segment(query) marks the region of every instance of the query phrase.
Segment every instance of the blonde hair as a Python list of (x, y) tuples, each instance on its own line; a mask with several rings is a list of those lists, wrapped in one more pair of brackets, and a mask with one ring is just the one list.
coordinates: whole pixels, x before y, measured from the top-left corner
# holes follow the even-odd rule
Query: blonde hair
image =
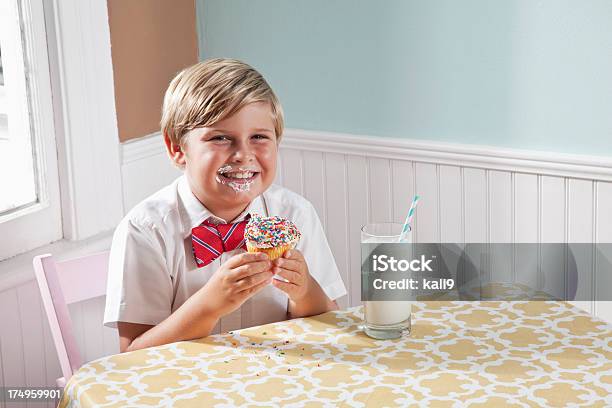
[(269, 85), (259, 72), (244, 62), (235, 59), (217, 58), (204, 61), (182, 70), (171, 82), (164, 96), (161, 124), (161, 130), (175, 143), (181, 145), (184, 135), (189, 131), (198, 127), (208, 127), (232, 115), (248, 104), (256, 102), (270, 102), (276, 136), (278, 144), (283, 132), (284, 123), (282, 107), (276, 96)]

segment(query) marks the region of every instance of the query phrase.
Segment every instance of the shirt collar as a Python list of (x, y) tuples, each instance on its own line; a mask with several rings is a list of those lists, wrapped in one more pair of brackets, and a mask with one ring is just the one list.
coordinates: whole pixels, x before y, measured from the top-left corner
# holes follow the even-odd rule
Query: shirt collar
[(257, 196), (241, 214), (233, 220), (229, 221), (221, 219), (215, 215), (202, 204), (192, 192), (186, 177), (183, 174), (178, 183), (178, 193), (184, 212), (181, 217), (185, 234), (185, 238), (191, 234), (192, 228), (199, 226), (204, 221), (210, 218), (213, 223), (221, 223), (236, 222), (241, 221), (249, 214), (261, 214), (267, 216), (264, 201), (261, 195)]

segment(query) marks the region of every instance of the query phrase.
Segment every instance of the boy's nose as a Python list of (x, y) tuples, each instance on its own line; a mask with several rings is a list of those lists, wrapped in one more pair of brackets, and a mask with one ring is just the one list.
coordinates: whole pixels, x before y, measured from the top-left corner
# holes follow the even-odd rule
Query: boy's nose
[(234, 160), (238, 161), (239, 162), (245, 162), (252, 161), (254, 157), (253, 153), (248, 145), (243, 144), (239, 146), (238, 146), (234, 153)]

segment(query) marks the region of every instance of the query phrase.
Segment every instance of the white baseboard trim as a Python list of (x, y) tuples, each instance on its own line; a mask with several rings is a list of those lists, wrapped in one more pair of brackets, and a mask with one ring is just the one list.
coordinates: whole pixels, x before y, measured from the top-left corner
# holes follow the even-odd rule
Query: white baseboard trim
[[(612, 158), (606, 157), (523, 150), (498, 147), (395, 138), (369, 136), (297, 129), (286, 129), (280, 146), (285, 148), (401, 160), (516, 172), (602, 181), (612, 181)], [(166, 154), (160, 131), (148, 136), (122, 144), (122, 165), (161, 154)]]
[(287, 129), (280, 146), (298, 150), (306, 150), (391, 159), (489, 169), (603, 181), (612, 181), (612, 158), (604, 157), (523, 150), (489, 146), (470, 145), (419, 140), (367, 136), (295, 129)]
[(156, 132), (137, 139), (126, 142), (121, 145), (121, 159), (123, 165), (136, 161), (148, 158), (157, 155), (166, 153), (162, 138), (161, 132)]

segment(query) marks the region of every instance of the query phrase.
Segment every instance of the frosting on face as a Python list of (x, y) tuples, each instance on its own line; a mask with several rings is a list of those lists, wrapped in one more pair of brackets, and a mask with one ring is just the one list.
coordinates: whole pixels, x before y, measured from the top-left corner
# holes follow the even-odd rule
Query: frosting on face
[(233, 169), (231, 165), (227, 164), (225, 164), (225, 165), (218, 169), (217, 173), (220, 174), (228, 173), (229, 172)]
[(251, 186), (253, 182), (254, 181), (250, 181), (245, 183), (230, 182), (226, 184), (233, 189), (236, 193), (241, 192), (246, 192), (250, 191)]
[(231, 188), (237, 193), (250, 191), (251, 186), (259, 175), (259, 172), (254, 167), (235, 167), (229, 164), (225, 164), (217, 170), (217, 173), (215, 178), (218, 183), (225, 185)]
[(278, 216), (266, 217), (256, 214), (252, 214), (250, 219), (245, 228), (244, 238), (252, 245), (259, 248), (271, 248), (280, 246), (299, 241), (301, 234), (293, 222)]

